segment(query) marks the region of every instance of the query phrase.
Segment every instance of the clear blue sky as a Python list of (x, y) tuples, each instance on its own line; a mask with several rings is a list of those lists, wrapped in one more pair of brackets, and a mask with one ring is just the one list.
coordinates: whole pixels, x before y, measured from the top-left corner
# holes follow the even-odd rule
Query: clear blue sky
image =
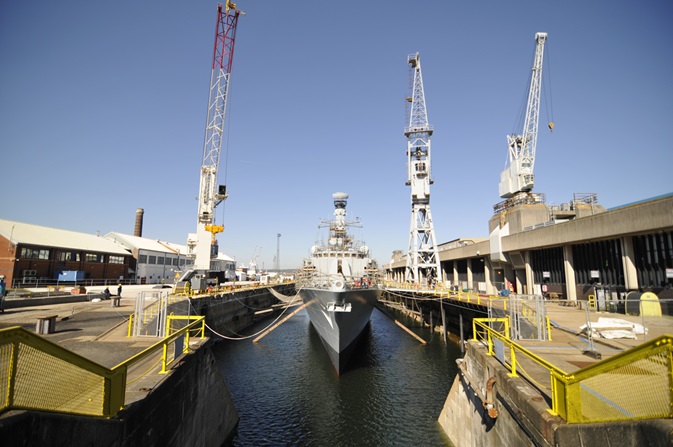
[[(549, 204), (570, 201), (574, 192), (596, 192), (602, 205), (612, 207), (673, 191), (673, 3), (669, 0), (612, 0), (549, 2), (511, 1), (371, 1), (357, 2), (240, 0), (237, 6), (247, 14), (239, 21), (220, 178), (228, 187), (231, 197), (217, 209), (217, 222), (226, 226), (219, 238), (220, 249), (245, 264), (258, 249), (260, 265), (271, 269), (280, 232), (281, 268), (297, 268), (318, 236), (318, 219), (332, 216), (332, 192), (350, 193), (349, 217), (361, 217), (365, 226), (355, 234), (367, 240), (374, 257), (385, 265), (395, 249), (407, 250), (411, 206), (406, 179), (405, 98), (409, 93), (407, 55), (420, 51), (429, 120), (436, 130), (432, 138), (432, 211), (438, 243), (462, 237), (486, 237), (507, 152), (506, 135), (515, 131), (528, 79), (537, 31), (548, 32), (543, 83), (552, 101), (543, 99), (535, 171), (535, 191), (545, 193)], [(217, 6), (217, 1), (4, 1), (0, 2), (0, 152), (2, 156), (0, 218), (89, 233), (114, 231), (132, 234), (136, 208), (145, 208), (144, 236), (183, 244), (196, 227), (196, 207)], [(544, 124), (552, 117), (557, 127), (551, 135)]]

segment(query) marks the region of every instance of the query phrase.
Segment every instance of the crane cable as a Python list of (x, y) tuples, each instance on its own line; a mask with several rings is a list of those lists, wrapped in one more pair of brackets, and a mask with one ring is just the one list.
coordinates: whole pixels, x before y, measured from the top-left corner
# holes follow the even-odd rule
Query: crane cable
[[(547, 48), (547, 55), (545, 60), (547, 67), (546, 71), (547, 75), (548, 81), (547, 83), (543, 83), (543, 92), (545, 101), (545, 109), (547, 117), (548, 125), (550, 132), (553, 132), (554, 127), (553, 104), (552, 98), (551, 73), (551, 65), (549, 53)], [(544, 88), (544, 86), (545, 85), (548, 87)]]

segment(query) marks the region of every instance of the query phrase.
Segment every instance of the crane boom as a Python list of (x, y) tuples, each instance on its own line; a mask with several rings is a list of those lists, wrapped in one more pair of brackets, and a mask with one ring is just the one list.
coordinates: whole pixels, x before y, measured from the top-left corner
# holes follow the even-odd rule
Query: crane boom
[(539, 32), (535, 34), (536, 46), (529, 89), (524, 126), (522, 135), (507, 135), (508, 149), (508, 158), (507, 165), (501, 174), (501, 180), (499, 186), (500, 197), (509, 198), (521, 192), (528, 192), (532, 190), (534, 185), (534, 167), (538, 128), (544, 47), (547, 37), (547, 33)]
[(209, 270), (211, 266), (211, 257), (217, 256), (217, 245), (215, 239), (215, 234), (224, 230), (222, 226), (213, 225), (215, 207), (227, 197), (225, 185), (218, 185), (218, 174), (231, 72), (234, 51), (235, 37), (238, 19), (241, 12), (236, 9), (236, 5), (227, 0), (225, 7), (218, 5), (218, 15), (213, 56), (207, 117), (204, 141), (203, 159), (201, 169), (198, 202), (197, 227), (196, 239), (193, 243), (195, 250), (194, 268), (198, 270)]

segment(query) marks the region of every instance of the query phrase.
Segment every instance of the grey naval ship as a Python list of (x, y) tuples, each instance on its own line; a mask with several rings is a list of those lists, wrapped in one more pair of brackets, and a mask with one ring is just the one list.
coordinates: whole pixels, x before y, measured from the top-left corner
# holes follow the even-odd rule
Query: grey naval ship
[(333, 194), (334, 204), (334, 220), (321, 220), (319, 227), (330, 229), (327, 241), (317, 242), (311, 249), (311, 256), (304, 263), (298, 282), (299, 294), (306, 307), (311, 322), (318, 333), (338, 374), (343, 372), (361, 334), (369, 322), (372, 311), (381, 293), (378, 283), (378, 273), (375, 261), (369, 258), (369, 249), (363, 242), (355, 240), (348, 232), (348, 227), (362, 227), (359, 218), (353, 221), (346, 221), (346, 209), (348, 194), (340, 192)]

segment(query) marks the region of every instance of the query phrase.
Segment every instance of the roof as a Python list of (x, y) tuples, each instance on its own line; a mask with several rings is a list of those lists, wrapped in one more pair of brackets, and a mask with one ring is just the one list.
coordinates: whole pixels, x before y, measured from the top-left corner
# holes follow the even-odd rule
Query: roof
[(124, 247), (107, 238), (96, 235), (52, 228), (8, 220), (0, 219), (0, 234), (14, 244), (22, 244), (49, 247), (55, 247), (123, 255), (130, 255), (129, 251)]
[[(131, 249), (135, 249), (159, 252), (166, 253), (170, 253), (186, 255), (189, 252), (187, 246), (164, 241), (114, 232), (110, 232), (105, 237), (117, 242)], [(219, 253), (216, 259), (223, 261), (234, 261), (234, 259), (223, 253)]]
[(186, 246), (144, 237), (134, 236), (116, 232), (110, 232), (105, 237), (123, 245), (130, 249), (135, 248), (141, 250), (153, 251), (166, 253), (183, 254), (187, 254), (188, 250)]

